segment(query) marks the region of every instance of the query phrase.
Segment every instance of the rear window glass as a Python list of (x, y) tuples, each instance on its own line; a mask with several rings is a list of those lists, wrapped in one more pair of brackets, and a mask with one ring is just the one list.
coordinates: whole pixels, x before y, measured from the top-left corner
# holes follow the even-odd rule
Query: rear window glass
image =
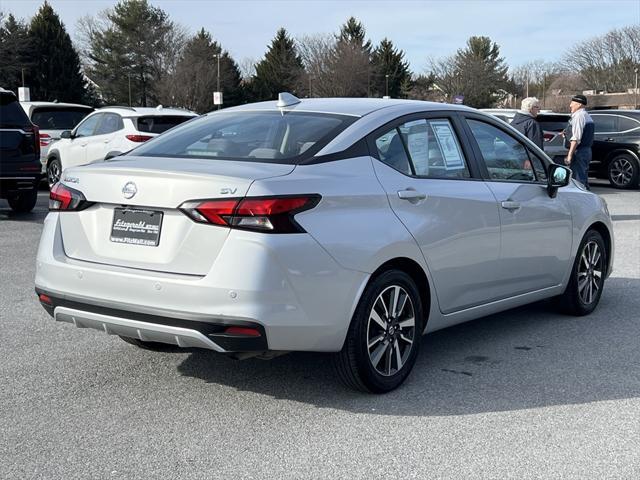
[(75, 128), (85, 116), (94, 110), (90, 108), (47, 108), (36, 108), (32, 113), (32, 122), (37, 125), (40, 129), (59, 130), (71, 130)]
[(194, 117), (182, 116), (147, 116), (137, 118), (137, 128), (140, 132), (160, 134)]
[(542, 129), (546, 131), (559, 132), (565, 129), (568, 123), (570, 116), (546, 115), (538, 115), (536, 118), (540, 124)]
[(0, 128), (22, 128), (30, 125), (28, 117), (15, 96), (7, 93), (2, 93), (0, 96)]
[(170, 157), (188, 157), (218, 160), (240, 160), (279, 163), (296, 163), (313, 155), (349, 125), (355, 121), (356, 117), (340, 115), (305, 112), (288, 112), (268, 111), (266, 112), (220, 112), (195, 120), (149, 142), (133, 151), (132, 155)]

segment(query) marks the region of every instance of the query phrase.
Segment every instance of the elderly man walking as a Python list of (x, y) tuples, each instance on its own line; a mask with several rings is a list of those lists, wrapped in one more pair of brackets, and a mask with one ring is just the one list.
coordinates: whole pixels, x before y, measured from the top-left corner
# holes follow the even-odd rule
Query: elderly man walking
[(576, 95), (572, 97), (570, 104), (571, 118), (565, 137), (570, 134), (569, 141), (569, 151), (565, 160), (566, 165), (569, 165), (575, 178), (588, 188), (588, 172), (589, 166), (592, 156), (592, 146), (594, 138), (594, 124), (592, 119), (586, 110), (587, 100), (584, 95)]
[(511, 123), (511, 125), (531, 140), (541, 149), (543, 149), (543, 133), (539, 123), (536, 118), (540, 110), (539, 100), (534, 97), (527, 97), (521, 101), (521, 108), (519, 112), (517, 112)]

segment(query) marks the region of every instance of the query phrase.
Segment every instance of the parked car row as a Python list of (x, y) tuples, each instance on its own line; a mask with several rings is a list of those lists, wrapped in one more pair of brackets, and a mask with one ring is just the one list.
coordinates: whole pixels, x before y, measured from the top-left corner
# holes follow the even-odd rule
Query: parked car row
[[(637, 188), (640, 183), (640, 110), (603, 110), (588, 112), (594, 121), (595, 131), (594, 143), (592, 149), (592, 161), (590, 165), (590, 175), (599, 178), (608, 179), (612, 186), (623, 189)], [(544, 136), (544, 150), (557, 164), (563, 164), (568, 151), (564, 144), (564, 139), (560, 134), (567, 126), (570, 119), (570, 114), (552, 113), (541, 113), (535, 118), (540, 122)], [(509, 124), (517, 110), (505, 109), (488, 109), (484, 110)]]

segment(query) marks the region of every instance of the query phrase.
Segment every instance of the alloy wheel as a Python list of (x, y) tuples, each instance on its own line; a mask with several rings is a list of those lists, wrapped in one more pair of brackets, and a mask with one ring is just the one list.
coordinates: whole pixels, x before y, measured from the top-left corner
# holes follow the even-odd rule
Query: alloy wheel
[(59, 181), (60, 177), (60, 166), (58, 162), (54, 160), (49, 165), (47, 169), (47, 177), (48, 183), (50, 187)]
[(581, 300), (584, 304), (589, 305), (596, 299), (603, 282), (603, 257), (598, 243), (592, 240), (585, 245), (582, 251), (577, 274), (578, 276), (578, 293)]
[(374, 303), (369, 316), (367, 327), (367, 349), (371, 364), (378, 373), (384, 376), (391, 376), (400, 371), (407, 361), (413, 347), (416, 331), (415, 309), (411, 298), (406, 290), (398, 285), (392, 285), (383, 290)]
[(634, 172), (634, 167), (630, 160), (623, 156), (619, 156), (613, 160), (610, 166), (610, 179), (616, 186), (625, 187), (631, 182)]

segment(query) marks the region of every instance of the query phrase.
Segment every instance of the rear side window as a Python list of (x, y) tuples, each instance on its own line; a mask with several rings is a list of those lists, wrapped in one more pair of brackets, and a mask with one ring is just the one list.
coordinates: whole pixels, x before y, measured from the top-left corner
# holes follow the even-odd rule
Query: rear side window
[(30, 126), (31, 124), (25, 112), (14, 95), (6, 93), (0, 93), (0, 128), (22, 128)]
[(32, 115), (32, 122), (37, 125), (40, 129), (59, 130), (71, 130), (75, 128), (85, 116), (91, 113), (92, 109), (88, 108), (47, 108), (41, 107), (33, 110)]
[(104, 113), (102, 120), (95, 131), (95, 135), (102, 135), (111, 133), (115, 132), (124, 128), (124, 124), (120, 115), (113, 113)]
[(181, 126), (135, 149), (132, 155), (146, 156), (199, 158), (215, 160), (243, 160), (250, 161), (295, 164), (313, 155), (356, 119), (356, 117), (308, 112), (260, 111), (262, 112), (220, 112), (200, 118)]
[(184, 122), (193, 118), (194, 117), (182, 116), (147, 116), (137, 118), (137, 130), (141, 132), (160, 134)]
[(594, 123), (595, 133), (612, 133), (618, 131), (618, 121), (619, 117), (615, 115), (592, 115), (592, 119)]
[(377, 138), (375, 142), (380, 160), (390, 166), (408, 175), (413, 175), (426, 178), (469, 178), (470, 174), (463, 154), (451, 123), (446, 119), (418, 119), (400, 125)]

